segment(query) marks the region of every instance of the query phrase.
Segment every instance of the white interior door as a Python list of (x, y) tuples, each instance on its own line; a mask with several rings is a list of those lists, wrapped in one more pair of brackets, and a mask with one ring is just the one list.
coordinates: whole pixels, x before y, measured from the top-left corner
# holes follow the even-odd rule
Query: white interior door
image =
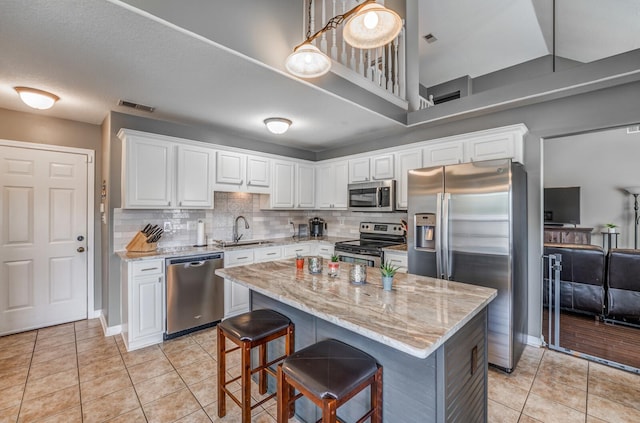
[(87, 318), (87, 160), (85, 155), (6, 146), (0, 146), (0, 335)]

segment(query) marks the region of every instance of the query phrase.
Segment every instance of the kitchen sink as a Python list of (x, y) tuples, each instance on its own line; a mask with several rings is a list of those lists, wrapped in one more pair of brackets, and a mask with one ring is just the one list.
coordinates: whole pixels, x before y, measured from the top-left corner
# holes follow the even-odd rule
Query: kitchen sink
[(221, 248), (240, 246), (264, 245), (272, 244), (273, 242), (274, 241), (258, 240), (245, 240), (247, 241), (227, 242), (226, 241), (218, 243), (218, 246), (223, 247)]

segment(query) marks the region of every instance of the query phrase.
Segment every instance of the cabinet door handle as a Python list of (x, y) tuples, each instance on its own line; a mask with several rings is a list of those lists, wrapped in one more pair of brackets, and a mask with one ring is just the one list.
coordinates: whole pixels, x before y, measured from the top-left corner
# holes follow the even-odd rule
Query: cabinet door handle
[(240, 181), (240, 185), (242, 185), (244, 181), (244, 180), (241, 179)]
[(159, 277), (158, 279), (158, 283), (162, 283), (162, 277)]

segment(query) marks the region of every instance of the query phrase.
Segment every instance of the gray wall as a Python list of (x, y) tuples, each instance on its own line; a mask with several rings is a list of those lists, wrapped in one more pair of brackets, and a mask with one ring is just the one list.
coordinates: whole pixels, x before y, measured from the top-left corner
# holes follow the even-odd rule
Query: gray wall
[[(100, 127), (96, 125), (42, 116), (35, 113), (26, 113), (4, 109), (0, 109), (0, 138), (9, 140), (87, 149), (95, 151), (95, 212), (93, 221), (95, 237), (93, 247), (90, 247), (94, 255), (94, 308), (100, 310), (102, 301), (101, 290), (101, 234), (98, 211), (99, 204), (101, 165), (102, 156)], [(91, 215), (88, 220), (91, 222)]]

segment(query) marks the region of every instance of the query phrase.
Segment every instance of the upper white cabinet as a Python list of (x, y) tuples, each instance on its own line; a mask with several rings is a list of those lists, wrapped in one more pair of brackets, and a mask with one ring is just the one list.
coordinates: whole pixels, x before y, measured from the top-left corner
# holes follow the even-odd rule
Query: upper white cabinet
[(396, 154), (396, 191), (396, 209), (407, 209), (408, 205), (408, 171), (414, 169), (418, 169), (423, 167), (421, 149), (415, 149), (411, 150), (406, 150)]
[(464, 141), (451, 141), (449, 142), (443, 142), (425, 146), (423, 149), (422, 159), (424, 167), (439, 166), (462, 163), (464, 159)]
[(255, 156), (232, 151), (217, 151), (216, 156), (216, 166), (215, 189), (222, 191), (265, 193), (269, 193), (271, 160), (265, 157)]
[(176, 180), (177, 192), (177, 206), (183, 208), (209, 208), (213, 207), (213, 186), (212, 186), (214, 170), (214, 151), (211, 149), (188, 145), (177, 145), (177, 176)]
[(270, 198), (270, 208), (285, 208), (290, 209), (295, 207), (295, 181), (294, 177), (295, 173), (295, 162), (274, 160), (272, 165), (273, 173), (273, 183)]
[(212, 187), (213, 165), (213, 149), (181, 144), (138, 132), (121, 130), (118, 135), (123, 140), (122, 177), (122, 208), (213, 208), (213, 191)]
[(315, 207), (315, 170), (314, 165), (298, 163), (296, 166), (296, 202), (297, 208), (306, 208), (311, 209)]
[(317, 177), (316, 190), (317, 197), (316, 202), (316, 208), (321, 209), (346, 209), (348, 205), (347, 203), (348, 193), (348, 161), (323, 162), (316, 166)]
[(490, 134), (474, 138), (466, 141), (464, 154), (466, 162), (511, 158), (518, 162), (522, 162), (522, 136), (518, 137), (518, 133), (511, 132), (507, 133)]
[(390, 153), (372, 157), (358, 158), (349, 160), (349, 183), (365, 182), (373, 180), (390, 179), (394, 178), (394, 155)]

